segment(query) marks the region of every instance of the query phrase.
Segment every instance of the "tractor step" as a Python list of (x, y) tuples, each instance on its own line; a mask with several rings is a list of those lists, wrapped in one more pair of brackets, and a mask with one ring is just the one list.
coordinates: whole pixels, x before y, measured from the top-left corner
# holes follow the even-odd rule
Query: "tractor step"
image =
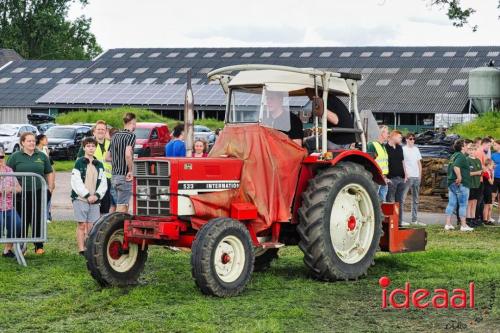
[(264, 242), (259, 245), (264, 249), (276, 248), (280, 248), (284, 246), (285, 244), (277, 242)]

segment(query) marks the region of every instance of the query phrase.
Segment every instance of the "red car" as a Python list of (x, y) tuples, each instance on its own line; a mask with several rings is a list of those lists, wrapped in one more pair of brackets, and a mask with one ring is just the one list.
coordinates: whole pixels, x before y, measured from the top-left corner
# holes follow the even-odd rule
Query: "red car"
[(143, 123), (138, 123), (134, 132), (136, 136), (136, 143), (134, 149), (134, 157), (164, 156), (164, 147), (170, 140), (170, 134), (167, 124), (142, 122)]

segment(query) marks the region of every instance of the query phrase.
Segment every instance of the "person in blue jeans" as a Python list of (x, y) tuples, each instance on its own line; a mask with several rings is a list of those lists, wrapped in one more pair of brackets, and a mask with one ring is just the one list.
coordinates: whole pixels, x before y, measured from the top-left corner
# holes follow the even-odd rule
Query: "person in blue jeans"
[[(14, 206), (14, 200), (16, 193), (21, 192), (21, 187), (16, 177), (7, 175), (14, 172), (9, 166), (5, 165), (5, 153), (2, 147), (0, 147), (0, 175), (0, 188), (0, 239), (5, 238), (21, 237), (21, 219)], [(13, 243), (7, 243), (2, 254), (3, 257), (15, 258), (15, 256), (12, 251)], [(3, 233), (5, 229), (7, 233)]]
[(444, 228), (446, 231), (455, 229), (451, 223), (451, 219), (458, 206), (460, 222), (461, 225), (460, 230), (466, 232), (475, 230), (466, 224), (466, 210), (469, 196), (471, 179), (470, 176), (470, 164), (465, 155), (466, 147), (464, 140), (460, 139), (453, 144), (455, 152), (451, 157), (448, 166), (448, 173), (447, 180), (449, 201), (445, 211), (446, 217), (446, 223)]
[(186, 148), (185, 144), (183, 140), (184, 132), (184, 124), (179, 124), (174, 127), (173, 134), (172, 133), (173, 139), (169, 141), (165, 147), (165, 157), (186, 157)]

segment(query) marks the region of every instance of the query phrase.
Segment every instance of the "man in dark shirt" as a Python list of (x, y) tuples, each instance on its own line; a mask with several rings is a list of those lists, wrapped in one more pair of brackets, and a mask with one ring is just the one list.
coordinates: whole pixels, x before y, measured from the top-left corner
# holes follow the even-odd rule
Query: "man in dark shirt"
[(389, 172), (387, 176), (388, 182), (388, 187), (387, 202), (392, 202), (396, 201), (400, 204), (399, 217), (399, 226), (407, 226), (410, 224), (402, 221), (403, 214), (404, 194), (406, 190), (407, 182), (407, 174), (405, 169), (403, 149), (401, 145), (402, 139), (402, 132), (395, 130), (391, 132), (388, 142), (385, 146), (388, 156)]
[[(354, 128), (354, 124), (352, 116), (347, 108), (343, 102), (336, 96), (332, 94), (329, 94), (327, 102), (327, 106), (328, 112), (332, 113), (336, 116), (337, 120), (335, 122), (335, 117), (330, 116), (329, 119), (327, 128)], [(328, 132), (327, 137), (329, 142), (328, 145), (328, 149), (349, 149), (350, 145), (356, 142), (356, 138), (354, 133), (338, 133)]]
[[(338, 128), (354, 128), (354, 122), (351, 114), (343, 102), (338, 97), (333, 94), (329, 94), (328, 96), (326, 108), (327, 116), (327, 129)], [(356, 138), (354, 133), (334, 133), (330, 131), (327, 132), (328, 146), (327, 148), (331, 150), (340, 149), (349, 149), (352, 143), (356, 143)], [(315, 96), (314, 89), (307, 89), (306, 92), (309, 98), (311, 99)]]

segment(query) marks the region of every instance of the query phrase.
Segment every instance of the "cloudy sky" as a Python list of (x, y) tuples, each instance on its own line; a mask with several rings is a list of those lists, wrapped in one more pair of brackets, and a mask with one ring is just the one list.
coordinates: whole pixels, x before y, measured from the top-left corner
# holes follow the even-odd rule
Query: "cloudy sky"
[(478, 10), (471, 19), (471, 25), (478, 24), (480, 29), (475, 33), (471, 31), (471, 27), (455, 28), (447, 18), (444, 9), (429, 6), (430, 0), (307, 0), (213, 0), (90, 0), (90, 4), (84, 8), (75, 5), (71, 11), (72, 18), (83, 14), (93, 19), (92, 29), (103, 49), (126, 47), (224, 47), (247, 46), (423, 46), (454, 45), (458, 46), (477, 45), (500, 45), (500, 10), (496, 9), (499, 0), (462, 0), (462, 4), (472, 6)]

